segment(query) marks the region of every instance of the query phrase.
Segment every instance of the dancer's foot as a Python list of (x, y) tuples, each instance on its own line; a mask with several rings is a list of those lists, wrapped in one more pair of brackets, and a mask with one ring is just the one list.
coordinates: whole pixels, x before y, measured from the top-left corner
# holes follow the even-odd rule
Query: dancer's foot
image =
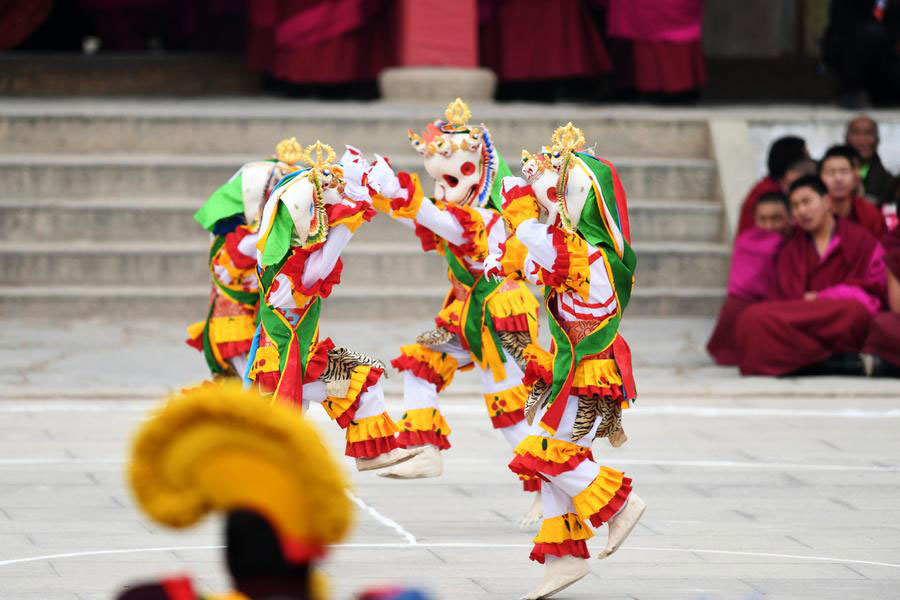
[(416, 448), (417, 454), (413, 459), (391, 468), (378, 473), (379, 476), (390, 478), (403, 479), (411, 479), (437, 477), (441, 475), (443, 470), (443, 462), (440, 450), (436, 447), (432, 445), (427, 445), (423, 447)]
[(631, 532), (645, 511), (646, 505), (642, 499), (633, 492), (629, 495), (626, 506), (610, 520), (609, 524), (608, 542), (606, 548), (598, 554), (598, 559), (603, 559), (609, 556), (618, 550), (621, 545)]
[(535, 600), (549, 597), (573, 584), (588, 574), (589, 570), (587, 559), (580, 558), (573, 556), (563, 556), (553, 560), (548, 558), (543, 579), (539, 585), (529, 593), (521, 598), (521, 600)]
[(387, 467), (408, 461), (419, 454), (422, 450), (419, 448), (408, 449), (400, 448), (396, 448), (386, 453), (381, 454), (372, 458), (356, 458), (356, 466), (359, 471), (365, 471), (379, 469)]
[(527, 512), (519, 519), (518, 524), (521, 529), (531, 528), (542, 519), (542, 499), (540, 493), (534, 493), (535, 497), (531, 506)]

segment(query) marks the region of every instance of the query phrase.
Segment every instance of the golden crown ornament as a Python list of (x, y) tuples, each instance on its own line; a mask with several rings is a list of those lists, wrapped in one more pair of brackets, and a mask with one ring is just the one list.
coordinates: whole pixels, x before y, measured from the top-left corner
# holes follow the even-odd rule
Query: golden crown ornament
[(299, 143), (295, 136), (281, 140), (276, 146), (275, 157), (278, 161), (290, 164), (294, 164), (299, 162), (303, 159), (304, 155), (303, 147)]

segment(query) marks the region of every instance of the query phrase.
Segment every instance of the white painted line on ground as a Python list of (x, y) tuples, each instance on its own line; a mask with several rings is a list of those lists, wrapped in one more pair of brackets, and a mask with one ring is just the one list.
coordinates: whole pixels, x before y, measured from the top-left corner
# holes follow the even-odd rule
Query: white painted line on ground
[[(805, 555), (759, 552), (687, 548), (635, 547), (623, 547), (618, 551), (651, 552), (671, 552), (773, 558), (783, 559), (878, 566), (900, 569), (900, 564), (876, 561)], [(507, 544), (468, 542), (423, 543), (357, 543), (339, 544), (331, 547), (345, 549), (429, 549), (452, 548), (475, 549), (532, 549), (532, 544)], [(68, 558), (122, 554), (195, 550), (220, 550), (224, 546), (186, 546), (88, 551), (64, 553), (4, 560), (0, 562), (0, 567), (18, 564)], [(594, 546), (593, 551), (601, 550), (602, 546)]]
[[(627, 417), (685, 416), (707, 418), (751, 417), (768, 418), (822, 418), (867, 419), (900, 418), (900, 407), (877, 409), (864, 409), (839, 407), (807, 409), (802, 408), (712, 406), (669, 404), (640, 404), (626, 412)], [(4, 401), (0, 402), (0, 413), (54, 413), (58, 412), (87, 413), (103, 412), (144, 413), (159, 405), (158, 401), (121, 402), (115, 401), (86, 401), (77, 403), (62, 401)], [(446, 415), (484, 417), (486, 413), (483, 405), (475, 402), (463, 404), (455, 401), (442, 404), (441, 411)], [(323, 411), (313, 410), (307, 414), (311, 420), (324, 422), (330, 420)], [(390, 401), (387, 405), (389, 412), (398, 413), (403, 411), (402, 403)]]
[[(884, 472), (889, 473), (900, 472), (900, 465), (857, 465), (765, 462), (720, 460), (681, 460), (659, 459), (609, 459), (610, 464), (629, 466), (664, 466), (709, 469), (729, 469), (734, 468), (765, 471), (823, 471), (854, 472)], [(125, 459), (107, 458), (61, 458), (0, 458), (0, 466), (37, 466), (120, 465), (125, 463)], [(497, 459), (483, 458), (458, 458), (448, 457), (445, 461), (449, 464), (481, 464), (496, 463)], [(359, 505), (361, 500), (350, 498)]]
[(408, 545), (416, 545), (417, 541), (414, 535), (401, 526), (400, 524), (379, 512), (350, 491), (348, 489), (346, 492), (351, 501), (355, 503), (358, 507), (371, 516), (379, 523), (388, 527), (397, 533), (401, 537), (406, 540)]

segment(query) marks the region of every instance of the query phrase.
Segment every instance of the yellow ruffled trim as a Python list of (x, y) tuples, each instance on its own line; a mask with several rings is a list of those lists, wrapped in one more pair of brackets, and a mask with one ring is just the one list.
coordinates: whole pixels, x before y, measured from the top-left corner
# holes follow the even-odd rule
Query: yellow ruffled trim
[(398, 432), (399, 428), (386, 412), (381, 414), (351, 421), (347, 428), (346, 437), (347, 441), (352, 443), (370, 440), (377, 438), (388, 437), (392, 436)]
[(425, 408), (421, 409), (412, 409), (405, 411), (401, 418), (399, 425), (400, 431), (433, 431), (441, 435), (447, 436), (451, 435), (452, 431), (450, 427), (439, 410), (432, 408)]
[(458, 361), (448, 354), (439, 352), (420, 344), (414, 344), (401, 347), (401, 353), (418, 361), (427, 365), (436, 372), (438, 376), (442, 379), (443, 384), (437, 391), (439, 392), (446, 388), (451, 382), (455, 373), (459, 366)]
[(622, 472), (603, 466), (594, 481), (586, 488), (572, 499), (573, 504), (577, 512), (582, 518), (586, 519), (606, 507), (622, 486), (624, 476)]
[(503, 214), (504, 218), (513, 232), (524, 220), (539, 218), (540, 210), (536, 197), (526, 194), (509, 201), (503, 206)]
[(529, 394), (529, 389), (524, 385), (519, 385), (512, 388), (497, 393), (484, 394), (484, 400), (490, 416), (499, 416), (505, 413), (509, 413), (524, 409), (525, 403)]
[(214, 317), (210, 319), (210, 323), (209, 330), (210, 338), (213, 343), (224, 343), (249, 340), (253, 338), (255, 334), (256, 328), (253, 317), (250, 315), (244, 314), (242, 315), (223, 317)]
[[(362, 392), (362, 388), (368, 379), (373, 367), (370, 365), (358, 365), (351, 370), (349, 383), (346, 395), (342, 396), (328, 396), (322, 405), (328, 415), (334, 420), (339, 419), (357, 400)], [(314, 351), (310, 353), (311, 357), (315, 352)]]
[(621, 377), (614, 359), (588, 359), (580, 362), (576, 368), (573, 380), (573, 387), (587, 387), (593, 385), (599, 387), (607, 387), (611, 385), (622, 385)]
[(567, 462), (574, 456), (590, 452), (590, 448), (581, 446), (569, 441), (553, 439), (541, 436), (529, 435), (515, 447), (514, 453), (518, 455), (531, 455), (543, 461), (562, 464)]
[[(464, 230), (464, 246), (468, 246), (474, 243), (474, 249), (466, 253), (467, 256), (477, 261), (482, 261), (488, 256), (489, 252), (487, 229), (480, 213), (471, 206), (453, 205), (454, 210), (461, 210), (467, 213), (469, 217), (469, 222), (464, 224), (460, 223)], [(434, 203), (441, 210), (448, 211), (448, 203), (439, 201)]]
[(499, 287), (499, 293), (492, 294), (487, 301), (487, 305), (493, 318), (506, 318), (521, 315), (527, 315), (530, 336), (532, 340), (536, 340), (538, 336), (538, 313), (540, 304), (523, 281), (515, 279), (509, 279)]
[(390, 215), (391, 209), (390, 199), (387, 198), (379, 194), (372, 197), (372, 205), (377, 211), (385, 214)]
[(567, 514), (555, 517), (544, 519), (537, 535), (533, 541), (536, 544), (542, 543), (553, 544), (559, 544), (571, 540), (589, 540), (594, 536), (593, 532), (589, 526), (575, 513), (567, 513)]
[(523, 358), (529, 362), (534, 362), (546, 370), (552, 372), (553, 370), (554, 355), (535, 342), (531, 342), (523, 351)]
[(392, 211), (391, 216), (394, 218), (406, 218), (414, 220), (424, 199), (424, 193), (419, 179), (417, 174), (411, 172), (410, 176), (415, 188), (411, 201), (406, 205), (396, 210)]
[(328, 227), (334, 227), (338, 225), (343, 225), (355, 233), (358, 228), (368, 221), (364, 218), (365, 210), (361, 210), (355, 214), (330, 222)]
[(575, 234), (566, 234), (565, 239), (569, 260), (569, 265), (565, 283), (563, 285), (579, 295), (586, 301), (589, 299), (590, 283), (590, 267), (588, 255), (589, 250), (586, 240)]
[(505, 243), (505, 250), (500, 260), (505, 275), (511, 275), (524, 269), (524, 264), (529, 250), (514, 236), (508, 239)]

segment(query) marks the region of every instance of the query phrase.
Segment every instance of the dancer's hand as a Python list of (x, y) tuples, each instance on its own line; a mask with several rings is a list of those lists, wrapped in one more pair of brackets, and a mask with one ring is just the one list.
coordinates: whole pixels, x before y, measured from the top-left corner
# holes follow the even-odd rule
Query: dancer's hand
[(370, 168), (368, 172), (368, 185), (377, 193), (386, 198), (390, 199), (405, 196), (405, 190), (401, 185), (392, 167), (387, 159), (375, 153), (375, 161)]
[(341, 159), (340, 164), (343, 172), (344, 188), (345, 195), (353, 200), (360, 201), (371, 202), (370, 191), (366, 184), (367, 174), (370, 166), (367, 160), (357, 148), (348, 145), (344, 154)]

